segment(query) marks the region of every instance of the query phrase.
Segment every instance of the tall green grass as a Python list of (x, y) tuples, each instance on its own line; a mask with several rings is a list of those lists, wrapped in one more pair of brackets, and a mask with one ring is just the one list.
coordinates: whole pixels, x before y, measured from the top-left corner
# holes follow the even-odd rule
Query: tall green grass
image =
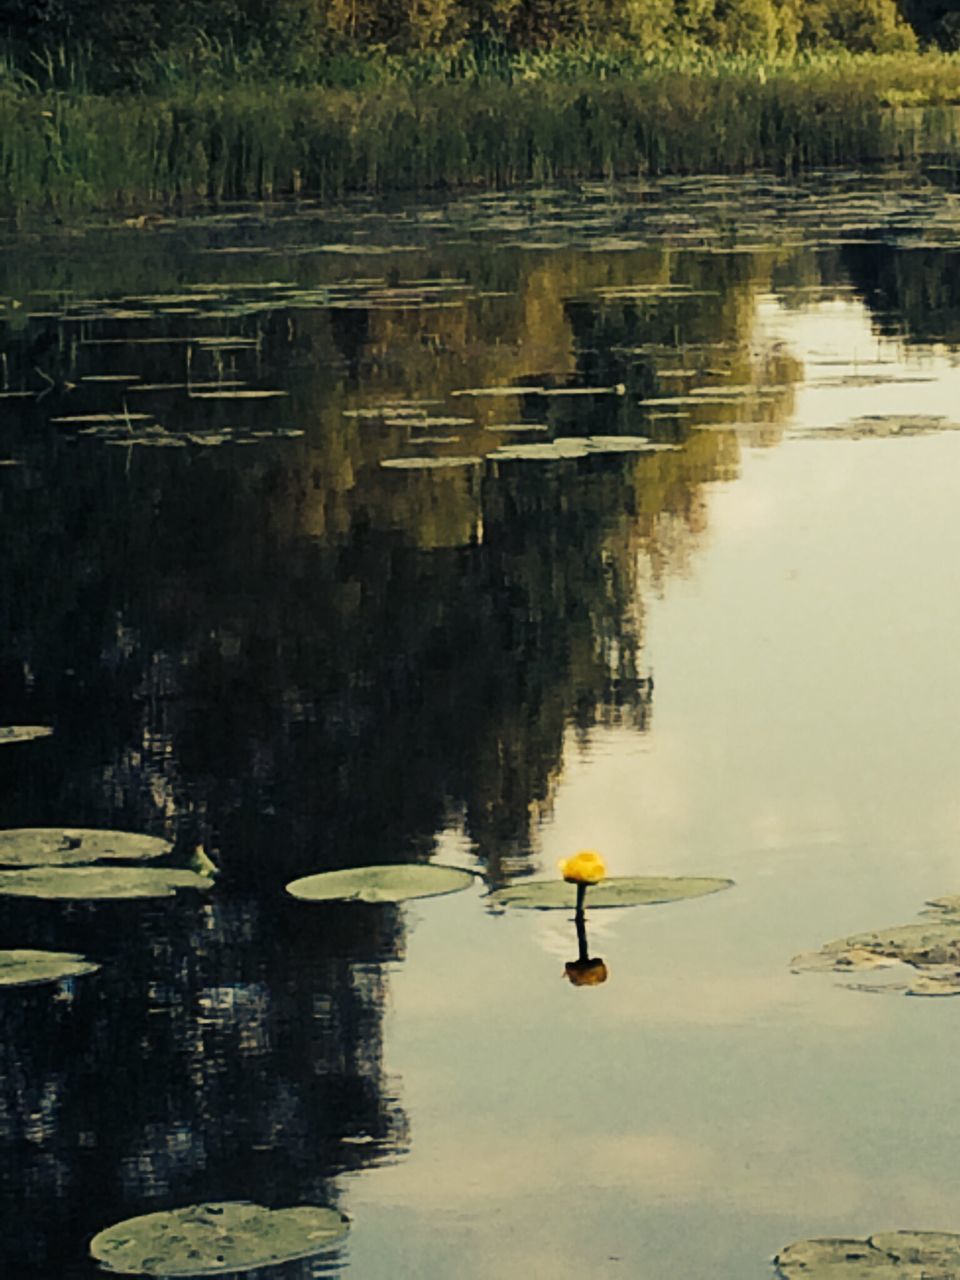
[(203, 81), (144, 94), (100, 96), (77, 90), (49, 90), (0, 79), (0, 209), (15, 214), (37, 209), (68, 216), (96, 208), (146, 210), (207, 201), (272, 198), (295, 190), (330, 198), (356, 191), (377, 192), (695, 171), (734, 172), (764, 167), (792, 173), (810, 167), (904, 159), (926, 152), (956, 155), (960, 59), (943, 55), (830, 58), (763, 66), (742, 59), (642, 66), (600, 75), (596, 66), (573, 67), (530, 58), (504, 74), (427, 79), (385, 74), (377, 83), (354, 88), (242, 82), (225, 85)]

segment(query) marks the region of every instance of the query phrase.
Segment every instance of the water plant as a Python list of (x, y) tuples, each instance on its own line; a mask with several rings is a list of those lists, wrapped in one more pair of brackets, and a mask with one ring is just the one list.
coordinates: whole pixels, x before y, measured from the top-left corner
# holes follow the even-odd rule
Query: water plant
[(171, 852), (172, 845), (162, 838), (120, 831), (73, 828), (22, 828), (0, 830), (0, 868), (59, 867), (116, 861), (137, 862), (156, 859)]
[(566, 859), (561, 859), (558, 865), (563, 881), (577, 886), (576, 915), (582, 919), (586, 890), (588, 886), (600, 883), (606, 876), (606, 866), (601, 854), (592, 850), (584, 850)]
[(398, 902), (410, 899), (443, 895), (464, 890), (476, 882), (475, 874), (463, 869), (435, 864), (397, 864), (353, 868), (321, 873), (297, 879), (286, 886), (287, 893), (296, 898), (312, 902), (337, 900), (369, 903)]
[(26, 949), (0, 950), (0, 987), (17, 987), (50, 983), (95, 972), (100, 966), (77, 954)]
[(535, 62), (517, 76), (421, 81), (399, 75), (383, 79), (374, 89), (256, 79), (213, 86), (203, 80), (150, 93), (95, 94), (0, 86), (0, 209), (13, 214), (32, 209), (74, 215), (98, 206), (143, 212), (200, 202), (310, 194), (329, 200), (351, 191), (378, 192), (485, 184), (500, 187), (521, 183), (700, 171), (735, 172), (766, 167), (789, 173), (818, 166), (952, 154), (957, 131), (954, 106), (960, 99), (960, 60), (943, 55), (903, 54), (866, 57), (838, 56), (763, 64), (739, 58), (624, 64), (616, 76), (594, 74), (587, 64)]
[[(594, 887), (590, 895), (590, 906), (594, 909), (607, 909), (670, 903), (715, 893), (733, 887), (733, 880), (713, 877), (642, 877), (608, 877)], [(574, 887), (561, 880), (521, 880), (490, 893), (488, 900), (493, 906), (541, 910), (575, 909), (581, 886)]]
[(848, 1238), (828, 1238), (803, 1240), (788, 1245), (775, 1256), (774, 1263), (779, 1280), (892, 1280), (953, 1280), (960, 1272), (960, 1234), (941, 1232), (890, 1231), (876, 1234), (864, 1239)]
[(862, 932), (824, 944), (819, 950), (795, 956), (790, 965), (794, 972), (813, 971), (830, 972), (852, 976), (855, 980), (841, 984), (853, 989), (874, 992), (899, 993), (914, 996), (952, 996), (960, 994), (960, 896), (945, 896), (928, 902), (924, 922)]
[(327, 1251), (348, 1233), (349, 1220), (331, 1208), (308, 1205), (276, 1210), (245, 1201), (200, 1204), (125, 1220), (96, 1234), (90, 1244), (90, 1255), (107, 1271), (131, 1275), (195, 1277), (249, 1271), (318, 1256)]
[(0, 745), (17, 742), (30, 741), (51, 736), (53, 732), (52, 727), (35, 725), (14, 725), (12, 726), (0, 726)]
[(0, 896), (87, 901), (173, 897), (179, 890), (208, 891), (213, 883), (208, 876), (174, 868), (152, 868), (90, 865), (86, 866), (44, 866), (0, 871)]

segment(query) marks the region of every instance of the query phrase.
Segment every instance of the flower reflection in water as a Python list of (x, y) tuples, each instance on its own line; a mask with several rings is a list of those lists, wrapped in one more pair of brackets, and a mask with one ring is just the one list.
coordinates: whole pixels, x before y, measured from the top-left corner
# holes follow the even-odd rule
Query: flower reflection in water
[(564, 975), (574, 986), (596, 986), (606, 982), (608, 975), (607, 967), (601, 957), (589, 957), (585, 920), (582, 908), (579, 904), (575, 917), (578, 945), (578, 959), (566, 963)]

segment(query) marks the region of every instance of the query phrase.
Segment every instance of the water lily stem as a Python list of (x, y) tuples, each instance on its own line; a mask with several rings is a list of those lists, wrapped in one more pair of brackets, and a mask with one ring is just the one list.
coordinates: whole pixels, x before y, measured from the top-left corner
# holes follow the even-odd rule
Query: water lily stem
[(575, 921), (578, 944), (578, 962), (583, 963), (589, 959), (588, 948), (585, 924), (585, 918), (582, 911), (578, 911), (575, 917)]
[(587, 885), (582, 882), (577, 884), (577, 896), (575, 917), (583, 918), (585, 896)]

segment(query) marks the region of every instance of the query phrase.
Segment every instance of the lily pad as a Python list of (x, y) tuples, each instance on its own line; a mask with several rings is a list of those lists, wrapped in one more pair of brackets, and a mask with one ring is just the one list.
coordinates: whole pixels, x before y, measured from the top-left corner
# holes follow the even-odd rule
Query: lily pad
[(960, 424), (940, 415), (870, 415), (853, 419), (836, 427), (810, 428), (792, 433), (794, 438), (837, 439), (854, 440), (912, 436), (960, 429)]
[(468, 467), (482, 464), (484, 458), (477, 456), (424, 456), (399, 457), (381, 460), (380, 466), (387, 469), (416, 471)]
[(805, 1240), (787, 1246), (774, 1259), (776, 1274), (782, 1280), (954, 1280), (960, 1272), (960, 1235), (945, 1233), (884, 1232), (866, 1239), (834, 1238)]
[(64, 900), (107, 900), (161, 898), (174, 896), (178, 889), (209, 890), (212, 882), (207, 878), (187, 870), (95, 865), (75, 867), (42, 867), (0, 871), (0, 896), (7, 896)]
[(795, 956), (790, 965), (794, 972), (823, 971), (847, 974), (896, 969), (896, 974), (885, 973), (878, 979), (847, 984), (854, 989), (879, 993), (902, 993), (915, 996), (960, 996), (960, 898), (944, 897), (930, 901), (924, 922), (865, 932), (827, 943), (817, 951)]
[(372, 903), (395, 902), (456, 892), (467, 888), (474, 883), (475, 877), (471, 872), (452, 867), (434, 864), (400, 864), (354, 868), (316, 874), (293, 881), (285, 887), (293, 897), (307, 901), (347, 900)]
[(169, 853), (173, 846), (166, 840), (141, 834), (107, 830), (47, 828), (0, 829), (0, 867), (13, 868), (40, 867), (59, 867), (115, 860), (137, 862), (155, 859)]
[[(588, 908), (615, 908), (668, 903), (718, 892), (733, 886), (733, 880), (710, 877), (677, 877), (650, 876), (646, 877), (611, 877), (588, 889), (585, 904)], [(519, 882), (493, 892), (488, 899), (498, 905), (539, 910), (576, 909), (577, 886), (558, 880), (532, 880)]]
[(108, 1271), (130, 1275), (192, 1277), (248, 1271), (316, 1256), (346, 1236), (350, 1222), (334, 1209), (312, 1206), (273, 1210), (248, 1202), (204, 1203), (172, 1211), (152, 1213), (126, 1220), (99, 1232), (90, 1243), (90, 1255)]
[(54, 733), (52, 728), (47, 726), (25, 725), (16, 725), (14, 726), (0, 726), (0, 744), (33, 740), (50, 736)]
[(200, 391), (190, 390), (190, 399), (217, 400), (255, 400), (288, 396), (288, 391), (275, 389), (238, 389), (234, 390)]
[(77, 954), (21, 949), (17, 950), (0, 950), (0, 987), (11, 987), (43, 984), (96, 972), (100, 966)]

